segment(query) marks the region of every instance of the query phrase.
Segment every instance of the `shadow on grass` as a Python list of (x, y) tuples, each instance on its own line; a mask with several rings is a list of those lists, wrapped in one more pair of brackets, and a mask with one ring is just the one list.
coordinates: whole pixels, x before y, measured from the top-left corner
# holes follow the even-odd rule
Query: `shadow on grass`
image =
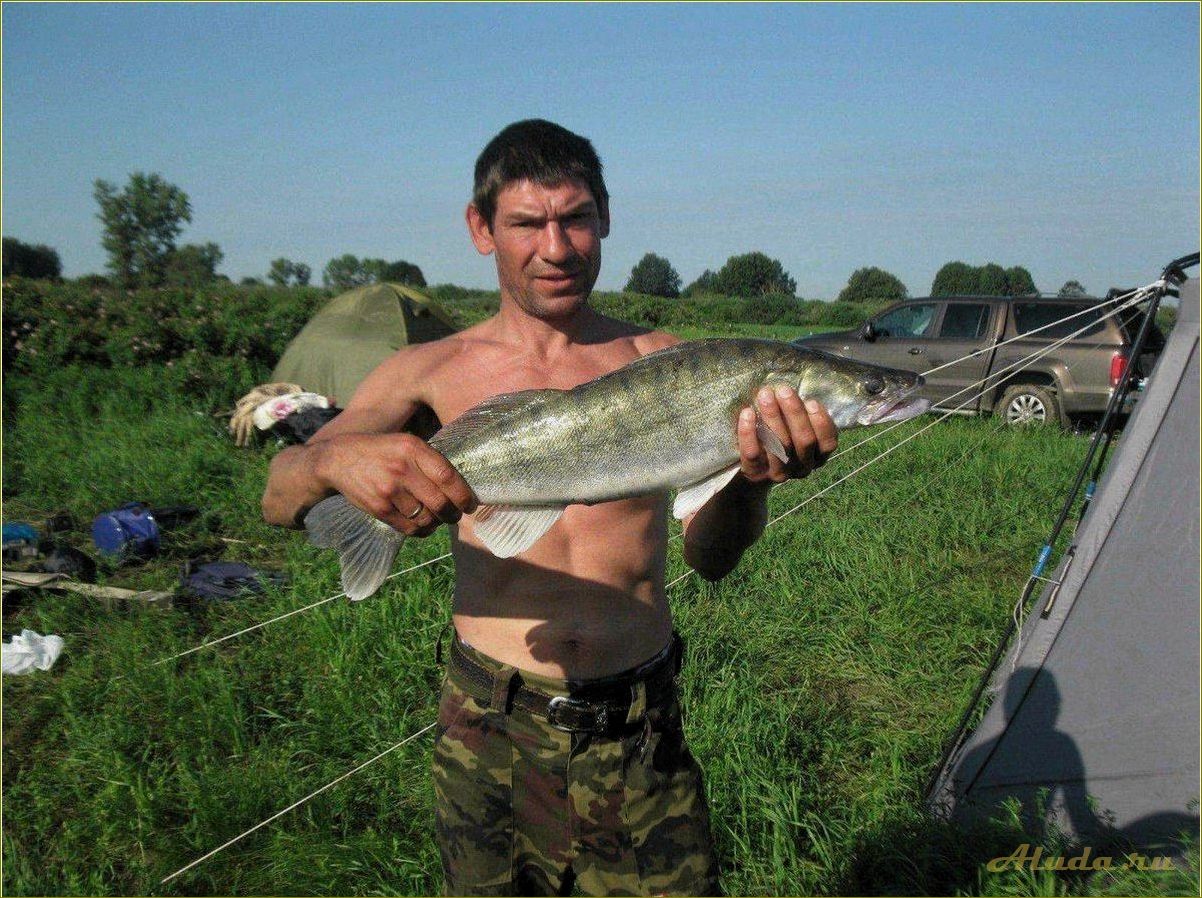
[(1152, 845), (1130, 838), (1145, 821), (1123, 830), (1111, 829), (1087, 842), (1074, 841), (1051, 829), (1038, 835), (1023, 827), (1024, 810), (1016, 801), (1005, 805), (991, 818), (961, 825), (929, 817), (915, 809), (903, 812), (862, 833), (853, 847), (853, 857), (837, 894), (884, 895), (1094, 895), (1099, 894), (1152, 895), (1199, 894), (1198, 819), (1184, 814), (1164, 815), (1156, 823), (1161, 830), (1180, 832), (1179, 838)]

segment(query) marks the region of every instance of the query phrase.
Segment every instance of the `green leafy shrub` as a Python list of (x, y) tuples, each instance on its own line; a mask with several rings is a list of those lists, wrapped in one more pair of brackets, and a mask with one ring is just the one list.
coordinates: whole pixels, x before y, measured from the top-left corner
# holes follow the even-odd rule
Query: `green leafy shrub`
[(1005, 269), (995, 263), (988, 263), (982, 266), (972, 266), (960, 261), (945, 263), (937, 272), (930, 291), (931, 296), (977, 295), (986, 296), (1017, 296), (1037, 294), (1038, 291), (1028, 270), (1022, 266), (1015, 266)]
[[(75, 365), (130, 369), (157, 363), (173, 373), (173, 384), (190, 390), (247, 388), (265, 379), (289, 342), (330, 295), (318, 288), (244, 287), (220, 282), (197, 288), (149, 288), (137, 290), (15, 279), (4, 292), (3, 371), (37, 377)], [(777, 293), (745, 298), (707, 295), (684, 300), (629, 293), (597, 292), (592, 301), (601, 313), (652, 328), (708, 327), (731, 324), (855, 327), (878, 308), (869, 304), (801, 300)], [(440, 284), (429, 291), (463, 328), (497, 312), (499, 293)]]
[(839, 293), (838, 300), (853, 302), (874, 301), (892, 301), (904, 299), (908, 296), (907, 288), (895, 275), (878, 267), (870, 266), (857, 269), (850, 275), (847, 286)]
[(796, 283), (783, 268), (781, 262), (757, 251), (730, 257), (715, 276), (713, 286), (716, 292), (747, 297), (779, 293), (791, 295), (796, 292)]
[(37, 375), (76, 364), (126, 368), (158, 362), (190, 373), (199, 381), (211, 381), (218, 369), (228, 369), (231, 364), (249, 371), (268, 372), (291, 339), (329, 295), (317, 289), (241, 288), (223, 284), (197, 289), (139, 289), (92, 288), (82, 285), (21, 282), (5, 290), (4, 371)]
[(500, 304), (500, 291), (461, 287), (453, 284), (441, 284), (428, 288), (424, 291), (441, 305), (452, 317), (461, 329), (477, 323), (496, 313)]
[(743, 320), (749, 323), (766, 324), (784, 323), (781, 319), (794, 314), (798, 311), (799, 301), (793, 297), (779, 294), (766, 294), (750, 298), (744, 302), (744, 316)]
[(633, 267), (625, 289), (626, 291), (665, 297), (676, 297), (680, 295), (681, 277), (667, 259), (652, 253), (648, 253)]
[(56, 250), (43, 244), (31, 245), (13, 237), (4, 237), (2, 242), (3, 246), (3, 276), (5, 280), (15, 277), (58, 280), (61, 276), (61, 260)]

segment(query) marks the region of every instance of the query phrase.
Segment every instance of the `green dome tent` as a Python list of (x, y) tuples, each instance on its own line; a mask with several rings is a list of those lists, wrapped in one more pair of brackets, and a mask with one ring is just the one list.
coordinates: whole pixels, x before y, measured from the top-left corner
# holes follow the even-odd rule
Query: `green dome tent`
[(309, 391), (335, 398), (339, 405), (345, 406), (362, 380), (387, 357), (403, 346), (440, 339), (455, 332), (456, 328), (450, 316), (431, 299), (416, 289), (403, 284), (383, 283), (357, 288), (335, 297), (313, 316), (287, 347), (272, 373), (272, 381), (297, 383)]

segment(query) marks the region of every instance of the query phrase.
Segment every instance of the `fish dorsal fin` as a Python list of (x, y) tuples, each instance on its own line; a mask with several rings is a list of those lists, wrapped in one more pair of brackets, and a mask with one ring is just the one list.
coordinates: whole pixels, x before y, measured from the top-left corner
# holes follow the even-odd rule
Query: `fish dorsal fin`
[(702, 480), (682, 488), (676, 496), (673, 507), (673, 517), (682, 520), (700, 509), (718, 492), (726, 486), (740, 470), (740, 463), (719, 471)]
[(430, 444), (436, 447), (469, 436), (476, 431), (495, 422), (516, 411), (539, 406), (556, 396), (561, 395), (563, 391), (552, 389), (535, 389), (499, 394), (488, 399), (471, 408), (442, 428), (431, 438)]
[(696, 340), (678, 342), (646, 354), (627, 364), (624, 368), (628, 368), (660, 364), (665, 360), (678, 356), (690, 356), (696, 353), (705, 346), (721, 342), (724, 338), (705, 338)]
[(474, 532), (494, 555), (501, 558), (507, 558), (524, 552), (546, 533), (564, 512), (564, 506), (524, 507), (498, 505), (494, 506), (480, 506), (472, 516)]

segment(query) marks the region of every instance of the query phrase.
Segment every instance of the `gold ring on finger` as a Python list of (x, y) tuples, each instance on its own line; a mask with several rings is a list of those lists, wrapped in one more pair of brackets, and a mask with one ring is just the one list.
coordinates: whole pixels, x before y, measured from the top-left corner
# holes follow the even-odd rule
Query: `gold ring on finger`
[(414, 510), (404, 516), (406, 519), (411, 520), (417, 518), (425, 509), (423, 504), (419, 502)]

